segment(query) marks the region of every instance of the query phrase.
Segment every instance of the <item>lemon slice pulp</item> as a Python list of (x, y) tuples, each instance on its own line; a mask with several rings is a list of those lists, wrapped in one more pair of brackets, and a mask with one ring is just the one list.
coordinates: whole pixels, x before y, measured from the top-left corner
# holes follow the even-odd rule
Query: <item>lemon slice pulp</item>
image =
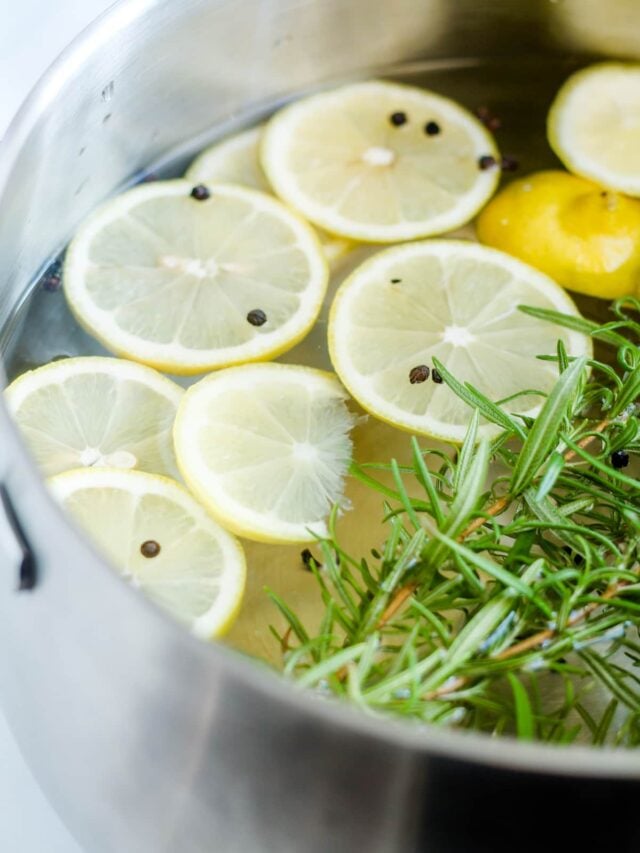
[[(501, 252), (463, 241), (432, 240), (391, 248), (374, 256), (351, 274), (338, 291), (329, 320), (329, 349), (335, 370), (354, 397), (370, 413), (400, 428), (452, 442), (463, 441), (472, 410), (432, 374), (434, 356), (460, 381), (467, 381), (495, 402), (527, 389), (548, 392), (558, 377), (556, 364), (536, 359), (537, 355), (554, 354), (558, 337), (562, 339), (571, 357), (591, 352), (589, 338), (528, 316), (518, 310), (519, 305), (537, 306), (573, 314), (579, 313), (568, 295), (548, 277)], [(540, 396), (528, 395), (508, 402), (507, 410), (535, 417), (542, 401)], [(497, 428), (485, 423), (480, 431), (491, 435)]]
[(600, 63), (578, 72), (570, 77), (560, 89), (549, 112), (547, 128), (550, 144), (560, 159), (569, 170), (609, 188), (634, 196), (640, 196), (640, 64)]
[(231, 368), (210, 376), (190, 388), (184, 397), (175, 425), (175, 443), (179, 466), (190, 489), (225, 527), (246, 538), (270, 542), (303, 542), (327, 534), (326, 519), (333, 505), (340, 501), (351, 455), (349, 432), (354, 420), (346, 406), (344, 389), (332, 374), (309, 368), (279, 364), (262, 364)]
[[(198, 156), (188, 170), (185, 177), (195, 184), (200, 182), (209, 183), (219, 182), (237, 184), (249, 187), (267, 193), (273, 192), (260, 163), (259, 150), (263, 127), (259, 126), (238, 133), (211, 146)], [(327, 260), (333, 264), (342, 259), (354, 246), (350, 241), (333, 236), (321, 229), (317, 229), (319, 239)]]
[(456, 103), (428, 91), (404, 85), (375, 81), (346, 86), (299, 100), (275, 114), (266, 127), (261, 148), (262, 167), (277, 194), (315, 224), (335, 234), (367, 242), (392, 242), (439, 234), (458, 227), (470, 220), (496, 189), (499, 171), (495, 165), (498, 155), (493, 139), (479, 121)]
[(172, 480), (139, 472), (102, 469), (82, 469), (61, 474), (48, 481), (56, 499), (119, 572), (152, 600), (190, 628), (195, 635), (205, 639), (222, 634), (231, 624), (240, 606), (245, 582), (245, 562), (241, 546), (231, 535), (218, 526), (185, 490)]
[(30, 449), (46, 477), (74, 468), (98, 466), (141, 469), (149, 472), (177, 476), (172, 440), (172, 430), (177, 408), (183, 393), (179, 386), (145, 366), (119, 359), (96, 357), (79, 357), (57, 361), (21, 375), (5, 391), (6, 402)]
[(115, 353), (173, 373), (194, 374), (230, 364), (272, 358), (296, 344), (312, 326), (322, 304), (328, 277), (327, 264), (314, 231), (276, 199), (243, 187), (218, 184), (194, 189), (186, 180), (144, 184), (107, 202), (80, 229), (68, 249), (64, 272), (64, 288), (69, 305), (79, 322)]

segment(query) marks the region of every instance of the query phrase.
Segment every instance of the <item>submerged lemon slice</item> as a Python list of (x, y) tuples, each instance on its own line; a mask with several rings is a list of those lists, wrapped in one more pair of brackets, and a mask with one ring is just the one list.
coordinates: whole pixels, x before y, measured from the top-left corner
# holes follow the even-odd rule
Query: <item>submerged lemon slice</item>
[(322, 304), (328, 278), (327, 264), (314, 231), (278, 201), (262, 193), (229, 184), (194, 188), (186, 180), (144, 184), (109, 201), (82, 226), (69, 247), (64, 270), (64, 290), (70, 306), (80, 323), (113, 352), (176, 374), (194, 374), (230, 364), (272, 358), (296, 344), (311, 328)]
[[(500, 252), (467, 242), (435, 240), (391, 248), (374, 256), (353, 272), (339, 290), (330, 315), (329, 344), (333, 367), (354, 397), (370, 413), (401, 428), (456, 443), (463, 440), (472, 411), (433, 371), (434, 356), (461, 382), (467, 381), (495, 402), (528, 389), (547, 393), (557, 379), (557, 365), (536, 359), (537, 354), (554, 354), (558, 338), (562, 339), (571, 357), (591, 352), (589, 338), (528, 316), (517, 310), (522, 303), (577, 315), (576, 307), (563, 290), (543, 274)], [(540, 396), (531, 394), (511, 400), (506, 410), (535, 417), (543, 400)], [(496, 431), (492, 424), (484, 424), (480, 430), (487, 436)]]
[(175, 443), (179, 466), (190, 489), (225, 527), (246, 538), (270, 542), (304, 542), (327, 534), (326, 519), (333, 505), (341, 499), (352, 448), (349, 435), (354, 419), (346, 406), (344, 389), (332, 374), (310, 368), (279, 364), (262, 364), (231, 368), (210, 376), (190, 388), (185, 395), (175, 425)]
[[(238, 133), (213, 145), (200, 154), (192, 164), (186, 173), (186, 178), (196, 184), (200, 182), (209, 183), (217, 182), (238, 184), (272, 194), (272, 189), (261, 166), (259, 158), (259, 146), (263, 130), (262, 125)], [(318, 228), (318, 235), (326, 257), (330, 263), (335, 263), (344, 257), (354, 246), (351, 242), (331, 235)]]
[(452, 101), (428, 91), (404, 85), (375, 81), (355, 84), (302, 99), (276, 113), (266, 127), (261, 150), (263, 168), (277, 194), (315, 224), (337, 235), (368, 242), (393, 242), (444, 233), (469, 221), (493, 193), (498, 182), (497, 151), (491, 135), (470, 113)]
[(549, 141), (555, 152), (569, 170), (609, 188), (634, 196), (640, 196), (640, 64), (600, 63), (573, 74), (560, 89), (549, 112), (547, 125)]
[(179, 386), (148, 367), (119, 359), (96, 357), (77, 357), (54, 362), (21, 375), (5, 391), (6, 402), (31, 451), (44, 474), (50, 476), (72, 468), (99, 466), (142, 469), (148, 472), (177, 476), (177, 471), (172, 442), (172, 430), (176, 412), (183, 393)]
[(640, 202), (612, 191), (605, 191), (592, 182), (561, 171), (549, 171), (531, 175), (507, 185), (482, 211), (477, 221), (477, 234), (481, 242), (507, 252), (529, 263), (549, 275), (561, 285), (575, 291), (602, 298), (612, 299), (635, 293), (640, 281)]
[(245, 560), (239, 542), (217, 525), (185, 490), (172, 480), (138, 472), (100, 469), (66, 472), (51, 479), (49, 485), (56, 499), (119, 572), (152, 600), (190, 628), (196, 636), (205, 639), (220, 635), (227, 630), (239, 609), (245, 584)]
[(273, 192), (259, 161), (259, 145), (263, 130), (262, 126), (256, 126), (235, 134), (214, 144), (200, 153), (190, 166), (185, 174), (185, 178), (194, 184), (201, 183), (230, 183), (246, 186), (267, 193)]

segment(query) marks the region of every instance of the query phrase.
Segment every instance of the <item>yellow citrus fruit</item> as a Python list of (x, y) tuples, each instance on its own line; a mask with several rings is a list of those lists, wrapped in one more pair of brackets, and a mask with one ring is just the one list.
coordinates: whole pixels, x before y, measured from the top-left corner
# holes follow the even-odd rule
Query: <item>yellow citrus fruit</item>
[(53, 495), (105, 557), (130, 583), (188, 627), (198, 638), (207, 639), (222, 635), (229, 628), (239, 609), (244, 591), (246, 570), (243, 550), (235, 538), (216, 523), (183, 487), (167, 478), (136, 471), (97, 468), (68, 471), (48, 480)]
[(110, 200), (82, 225), (70, 245), (65, 259), (64, 288), (69, 306), (80, 323), (113, 352), (164, 371), (179, 374), (196, 374), (232, 364), (270, 359), (293, 347), (312, 327), (322, 306), (328, 280), (327, 262), (314, 230), (275, 198), (244, 187), (227, 184), (212, 184), (198, 189), (184, 179), (143, 184)]
[[(331, 310), (328, 335), (331, 359), (338, 376), (360, 405), (374, 416), (402, 429), (455, 443), (464, 440), (472, 409), (432, 372), (435, 357), (461, 382), (468, 382), (495, 401), (509, 399), (506, 410), (535, 418), (543, 400), (539, 394), (518, 395), (527, 388), (547, 393), (557, 380), (557, 365), (536, 357), (553, 353), (560, 338), (571, 357), (592, 353), (590, 338), (524, 314), (517, 306), (528, 305), (580, 316), (569, 296), (551, 278), (505, 254), (474, 243), (454, 240), (431, 240), (394, 246), (365, 261), (341, 284)], [(488, 423), (481, 426), (482, 435), (494, 435), (499, 429)]]
[(178, 477), (172, 441), (173, 423), (183, 392), (178, 385), (146, 366), (120, 359), (99, 357), (78, 357), (59, 360), (23, 374), (5, 390), (5, 400), (29, 447), (45, 476), (52, 476), (67, 470), (84, 467), (134, 468), (152, 473)]
[(589, 181), (561, 171), (539, 172), (514, 182), (501, 191), (480, 214), (477, 223), (477, 233), (480, 241), (517, 257), (546, 273), (561, 285), (571, 290), (598, 297), (611, 299), (634, 293), (640, 281), (640, 202), (612, 191), (605, 190)]
[(597, 182), (605, 187), (634, 196), (640, 196), (640, 64), (622, 63), (600, 63), (577, 72), (566, 81), (557, 94), (548, 116), (547, 129), (550, 145), (569, 170)]
[(174, 436), (178, 464), (189, 487), (215, 518), (228, 529), (248, 539), (270, 542), (301, 542), (327, 535), (326, 520), (333, 505), (341, 500), (352, 451), (349, 433), (355, 420), (345, 404), (346, 392), (333, 374), (305, 367), (272, 363), (229, 368), (206, 377), (187, 391), (175, 423)]
[(276, 113), (266, 126), (261, 147), (262, 164), (269, 181), (279, 196), (317, 226), (351, 239), (383, 244), (450, 232), (470, 220), (494, 192), (500, 175), (495, 163), (498, 153), (491, 135), (473, 115), (452, 100), (423, 89), (378, 80), (353, 84), (304, 98)]

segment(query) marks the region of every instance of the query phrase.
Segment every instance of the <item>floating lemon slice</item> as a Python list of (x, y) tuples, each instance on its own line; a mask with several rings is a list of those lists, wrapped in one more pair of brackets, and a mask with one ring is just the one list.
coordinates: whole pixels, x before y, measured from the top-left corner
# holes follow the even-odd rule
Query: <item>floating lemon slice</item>
[[(237, 184), (268, 193), (273, 192), (260, 164), (259, 155), (259, 145), (263, 130), (261, 125), (236, 134), (208, 148), (192, 163), (185, 176), (192, 183), (212, 183), (216, 182)], [(344, 257), (354, 246), (351, 242), (331, 235), (318, 228), (318, 235), (326, 257), (330, 263), (335, 263)]]
[(609, 188), (634, 196), (640, 196), (640, 64), (604, 63), (589, 67), (571, 76), (560, 89), (550, 109), (547, 126), (549, 141), (557, 155), (569, 170)]
[(173, 382), (145, 366), (119, 359), (95, 357), (79, 357), (57, 361), (26, 373), (14, 381), (5, 392), (6, 402), (40, 468), (47, 477), (73, 468), (99, 466), (142, 469), (149, 472), (177, 476), (172, 440), (173, 423), (183, 390)]
[(233, 368), (211, 375), (190, 388), (185, 395), (175, 425), (175, 443), (179, 466), (191, 490), (225, 527), (246, 538), (270, 542), (295, 542), (310, 541), (327, 533), (326, 519), (333, 505), (341, 499), (352, 448), (349, 435), (354, 419), (345, 404), (346, 393), (333, 374), (304, 367), (279, 364), (261, 364)]
[(611, 299), (635, 293), (640, 281), (640, 201), (612, 191), (603, 191), (600, 186), (564, 171), (550, 171), (536, 173), (509, 184), (491, 200), (478, 217), (476, 231), (481, 242), (507, 252), (546, 273), (565, 288), (602, 298)]
[(185, 178), (194, 184), (201, 183), (232, 183), (252, 188), (270, 194), (272, 190), (259, 161), (259, 144), (263, 130), (263, 126), (256, 126), (228, 137), (204, 150), (192, 163), (186, 173)]
[(109, 201), (82, 226), (69, 247), (64, 270), (64, 290), (70, 306), (78, 321), (115, 353), (175, 374), (194, 374), (230, 364), (272, 358), (293, 346), (310, 330), (321, 307), (328, 279), (327, 264), (314, 231), (276, 199), (236, 185), (193, 186), (184, 180), (141, 185)]
[(204, 639), (220, 635), (228, 629), (240, 606), (245, 583), (245, 559), (239, 543), (216, 523), (182, 487), (167, 478), (136, 472), (101, 469), (66, 472), (51, 479), (49, 485), (56, 499), (119, 572), (152, 600), (190, 628), (195, 635)]
[[(460, 400), (433, 369), (434, 356), (461, 382), (467, 381), (495, 402), (528, 389), (548, 392), (558, 377), (556, 364), (536, 359), (537, 354), (554, 354), (558, 338), (563, 340), (570, 357), (592, 352), (589, 338), (520, 313), (518, 305), (537, 306), (577, 315), (577, 309), (564, 291), (549, 278), (506, 254), (471, 243), (435, 240), (391, 248), (374, 256), (353, 272), (339, 290), (330, 315), (329, 346), (333, 365), (345, 386), (368, 412), (405, 430), (453, 442), (462, 442), (472, 411)], [(509, 411), (535, 417), (543, 399), (534, 394), (512, 400), (505, 407)], [(480, 428), (486, 436), (495, 432), (490, 423)]]
[(343, 237), (370, 242), (393, 242), (444, 233), (469, 221), (493, 193), (498, 182), (497, 151), (491, 135), (470, 113), (452, 101), (428, 91), (404, 85), (376, 81), (355, 84), (302, 99), (275, 114), (266, 127), (261, 149), (262, 165), (277, 194), (315, 224)]

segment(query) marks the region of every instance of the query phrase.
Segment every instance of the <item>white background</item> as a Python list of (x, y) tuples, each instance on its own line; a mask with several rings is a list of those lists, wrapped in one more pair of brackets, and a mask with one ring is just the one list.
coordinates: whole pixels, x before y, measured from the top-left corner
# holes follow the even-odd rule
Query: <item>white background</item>
[[(4, 134), (9, 122), (28, 92), (48, 65), (73, 37), (93, 19), (112, 4), (113, 0), (0, 0), (0, 138)], [(39, 789), (19, 753), (0, 710), (0, 852), (5, 853), (80, 853), (80, 849), (67, 832)]]

